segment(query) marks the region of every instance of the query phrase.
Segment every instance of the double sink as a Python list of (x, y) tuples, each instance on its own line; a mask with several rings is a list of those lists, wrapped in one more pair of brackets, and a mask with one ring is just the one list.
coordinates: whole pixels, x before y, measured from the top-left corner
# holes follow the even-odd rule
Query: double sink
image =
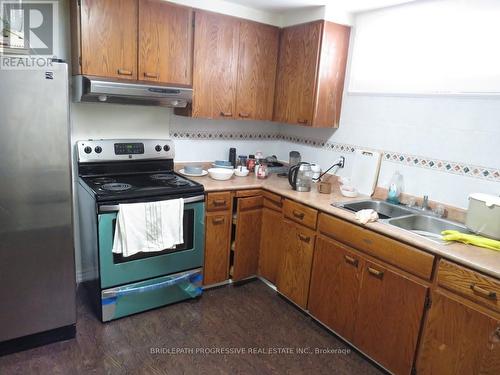
[(353, 212), (357, 212), (364, 209), (371, 209), (377, 212), (379, 216), (379, 221), (386, 223), (418, 235), (440, 244), (447, 243), (441, 239), (441, 232), (445, 230), (455, 230), (461, 232), (469, 232), (465, 226), (458, 223), (443, 219), (433, 215), (432, 211), (423, 211), (419, 209), (407, 207), (408, 206), (394, 204), (384, 201), (371, 199), (360, 201), (337, 204), (333, 204), (333, 206), (345, 209)]

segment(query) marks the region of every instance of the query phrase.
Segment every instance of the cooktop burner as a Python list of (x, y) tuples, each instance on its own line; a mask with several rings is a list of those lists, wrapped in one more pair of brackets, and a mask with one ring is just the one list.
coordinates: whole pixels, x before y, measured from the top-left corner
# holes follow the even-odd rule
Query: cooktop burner
[(100, 189), (108, 191), (116, 192), (127, 191), (131, 189), (132, 189), (133, 186), (131, 184), (123, 183), (107, 183), (100, 186)]
[(97, 177), (99, 178), (95, 178), (91, 181), (96, 184), (107, 184), (114, 183), (116, 180), (114, 178), (108, 177)]
[(176, 180), (171, 180), (167, 182), (168, 185), (178, 187), (185, 186), (189, 185), (189, 182), (184, 180), (174, 179)]
[(153, 180), (160, 181), (167, 181), (176, 180), (177, 178), (178, 177), (173, 174), (154, 174), (149, 177)]

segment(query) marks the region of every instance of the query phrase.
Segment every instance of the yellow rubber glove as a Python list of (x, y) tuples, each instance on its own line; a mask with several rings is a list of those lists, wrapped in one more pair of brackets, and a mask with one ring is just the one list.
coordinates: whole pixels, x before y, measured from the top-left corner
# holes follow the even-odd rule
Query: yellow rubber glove
[(489, 249), (500, 251), (500, 241), (495, 240), (475, 235), (468, 234), (459, 232), (454, 230), (446, 230), (441, 232), (443, 241), (455, 241), (459, 242)]

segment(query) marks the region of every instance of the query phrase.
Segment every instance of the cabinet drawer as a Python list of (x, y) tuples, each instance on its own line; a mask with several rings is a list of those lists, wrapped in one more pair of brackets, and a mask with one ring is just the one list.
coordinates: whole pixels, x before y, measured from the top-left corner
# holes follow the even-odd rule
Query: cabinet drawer
[(259, 189), (252, 189), (250, 190), (239, 190), (235, 192), (235, 196), (239, 198), (240, 197), (245, 197), (260, 196), (262, 195), (262, 191)]
[(231, 192), (218, 192), (216, 193), (209, 193), (207, 196), (207, 202), (206, 207), (207, 211), (216, 211), (231, 210)]
[(373, 256), (422, 278), (430, 280), (433, 268), (434, 256), (418, 249), (374, 232), (360, 227), (329, 215), (320, 214), (318, 227), (320, 232), (324, 234)]
[(312, 229), (315, 229), (316, 227), (317, 218), (318, 214), (317, 210), (308, 207), (293, 201), (286, 199), (284, 202), (283, 208), (285, 216), (286, 217), (294, 221)]
[(252, 197), (242, 198), (238, 199), (238, 206), (239, 210), (248, 210), (261, 208), (263, 204), (263, 197), (259, 196), (256, 196)]
[(442, 287), (457, 293), (467, 298), (500, 312), (500, 281), (471, 270), (442, 259), (439, 264), (438, 277), (438, 285)]
[(281, 196), (265, 191), (263, 192), (264, 202), (264, 207), (266, 207), (273, 210), (281, 212), (283, 207), (282, 200)]

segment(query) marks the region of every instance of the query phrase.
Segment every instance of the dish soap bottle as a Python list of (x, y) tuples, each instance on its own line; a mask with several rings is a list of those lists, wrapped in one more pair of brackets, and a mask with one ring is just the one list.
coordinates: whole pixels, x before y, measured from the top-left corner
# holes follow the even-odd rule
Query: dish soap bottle
[(395, 171), (390, 181), (388, 191), (387, 201), (394, 204), (399, 204), (400, 202), (400, 196), (402, 192), (403, 188), (403, 176), (398, 172), (400, 171)]

